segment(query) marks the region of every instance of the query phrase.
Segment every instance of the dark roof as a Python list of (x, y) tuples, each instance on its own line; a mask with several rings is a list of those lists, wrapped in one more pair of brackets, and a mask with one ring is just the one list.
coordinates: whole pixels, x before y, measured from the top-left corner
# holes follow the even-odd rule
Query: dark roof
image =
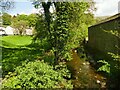
[(4, 29), (0, 29), (0, 31), (6, 31)]

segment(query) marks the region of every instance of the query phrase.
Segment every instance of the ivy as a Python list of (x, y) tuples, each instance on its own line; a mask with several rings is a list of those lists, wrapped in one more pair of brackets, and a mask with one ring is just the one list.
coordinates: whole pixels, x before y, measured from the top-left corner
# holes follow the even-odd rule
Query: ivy
[[(42, 6), (44, 10), (44, 16), (45, 21), (47, 21), (45, 25), (47, 26), (46, 32), (48, 32), (48, 34), (46, 36), (51, 47), (54, 51), (55, 59), (55, 64), (57, 64), (58, 60), (63, 60), (63, 59), (67, 60), (71, 60), (71, 53), (72, 49), (73, 49), (79, 46), (83, 40), (83, 39), (87, 37), (87, 29), (89, 25), (92, 21), (90, 19), (94, 17), (93, 16), (89, 11), (89, 8), (90, 10), (91, 6), (95, 6), (87, 2), (84, 1), (84, 0), (80, 2), (61, 2), (41, 2), (41, 3), (36, 5), (40, 5), (42, 4)], [(50, 6), (54, 5), (54, 13), (50, 13)], [(88, 21), (85, 17), (89, 17), (90, 18)], [(90, 13), (86, 14), (85, 14), (85, 12), (88, 12)], [(39, 2), (41, 1), (37, 1)]]

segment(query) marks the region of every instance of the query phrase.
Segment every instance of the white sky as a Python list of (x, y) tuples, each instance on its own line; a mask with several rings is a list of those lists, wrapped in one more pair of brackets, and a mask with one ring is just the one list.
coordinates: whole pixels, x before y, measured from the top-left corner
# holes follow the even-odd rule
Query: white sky
[[(113, 15), (118, 13), (118, 3), (120, 0), (101, 0), (97, 1), (99, 0), (94, 0), (96, 3), (96, 5), (95, 5), (97, 9), (96, 13), (95, 11), (95, 16), (102, 16)], [(119, 7), (120, 9), (120, 6)]]

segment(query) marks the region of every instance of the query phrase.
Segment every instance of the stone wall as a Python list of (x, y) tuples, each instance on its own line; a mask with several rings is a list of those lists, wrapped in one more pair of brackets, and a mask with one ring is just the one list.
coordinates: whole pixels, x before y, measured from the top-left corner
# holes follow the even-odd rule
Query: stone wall
[(118, 15), (115, 15), (107, 19), (106, 20), (101, 22), (101, 23), (94, 25), (88, 28), (88, 43), (89, 49), (90, 47), (92, 51), (93, 49), (104, 53), (110, 52), (116, 54), (120, 54), (120, 35), (119, 37), (120, 31), (120, 14), (116, 14)]

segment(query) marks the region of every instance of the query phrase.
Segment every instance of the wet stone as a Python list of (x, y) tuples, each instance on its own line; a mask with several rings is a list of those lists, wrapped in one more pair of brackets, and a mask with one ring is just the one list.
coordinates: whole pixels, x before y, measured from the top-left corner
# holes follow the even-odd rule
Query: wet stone
[(101, 83), (101, 88), (105, 88), (106, 87), (106, 83), (104, 82)]
[(100, 83), (100, 80), (95, 81), (98, 83)]

